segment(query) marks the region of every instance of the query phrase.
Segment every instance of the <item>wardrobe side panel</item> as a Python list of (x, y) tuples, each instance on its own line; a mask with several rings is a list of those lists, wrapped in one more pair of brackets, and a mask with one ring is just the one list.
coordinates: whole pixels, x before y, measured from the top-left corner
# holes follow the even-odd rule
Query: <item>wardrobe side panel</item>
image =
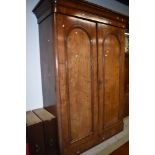
[(50, 15), (50, 16), (43, 20), (39, 25), (39, 33), (40, 51), (41, 71), (42, 81), (43, 102), (44, 106), (45, 107), (46, 107), (57, 104), (56, 103), (56, 99), (55, 84), (55, 66), (54, 53), (53, 36), (53, 15)]

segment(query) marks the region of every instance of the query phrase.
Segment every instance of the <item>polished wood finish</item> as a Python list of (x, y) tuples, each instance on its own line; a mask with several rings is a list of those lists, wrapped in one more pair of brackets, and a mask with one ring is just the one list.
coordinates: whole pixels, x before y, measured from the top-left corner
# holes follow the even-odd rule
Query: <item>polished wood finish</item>
[[(57, 15), (56, 20), (59, 28), (57, 32), (57, 39), (59, 40), (58, 47), (59, 67), (60, 87), (61, 101), (60, 105), (60, 109), (62, 109), (61, 114), (64, 117), (61, 117), (61, 123), (62, 127), (61, 130), (62, 134), (62, 138), (64, 141), (63, 147), (66, 149), (64, 153), (69, 155), (71, 149), (76, 152), (81, 152), (82, 146), (81, 148), (79, 144), (89, 142), (93, 145), (96, 135), (97, 127), (98, 121), (97, 123), (98, 118), (96, 114), (98, 113), (97, 94), (97, 63), (96, 40), (96, 24), (92, 22), (82, 20), (77, 18), (64, 16), (65, 15)], [(79, 148), (77, 149), (78, 144)]]
[[(103, 133), (103, 140), (106, 136), (105, 132), (107, 129), (110, 133), (110, 130), (115, 130), (112, 128), (117, 128), (117, 124), (118, 126), (120, 123), (120, 128), (123, 128), (122, 120), (123, 114), (123, 100), (124, 102), (123, 93), (124, 86), (123, 82), (124, 76), (123, 70), (124, 54), (124, 30), (122, 29), (111, 26), (109, 26), (102, 24), (98, 24), (98, 52), (98, 57), (99, 63), (98, 61), (99, 74), (98, 78), (99, 82), (99, 104), (100, 114), (99, 118), (100, 122), (100, 132)], [(118, 131), (114, 131), (117, 132), (121, 131), (118, 127)]]
[(62, 155), (73, 155), (78, 154), (108, 138), (122, 130), (123, 126), (124, 88), (124, 30), (127, 24), (128, 17), (119, 14), (93, 4), (80, 0), (57, 0), (55, 1), (41, 0), (33, 11), (37, 17), (39, 25), (42, 74), (43, 87), (44, 105), (48, 111), (54, 110), (50, 106), (55, 104), (57, 114), (59, 135), (59, 140), (60, 150)]
[(116, 150), (109, 155), (129, 155), (129, 142), (126, 143)]
[[(67, 69), (68, 75), (67, 80), (68, 86), (68, 97), (69, 97), (68, 101), (70, 108), (70, 132), (71, 140), (74, 141), (78, 139), (81, 139), (91, 134), (92, 130), (92, 114), (91, 109), (92, 111), (91, 90), (91, 85), (92, 81), (91, 72), (91, 60), (90, 41), (85, 31), (84, 31), (80, 28), (74, 28), (67, 37), (67, 50), (66, 48), (67, 55), (66, 53), (67, 57), (66, 63), (68, 64)], [(84, 45), (82, 47), (81, 44), (82, 44)], [(80, 50), (79, 51), (79, 47), (80, 45)], [(78, 132), (81, 131), (81, 133)]]
[(95, 4), (89, 2), (84, 0), (50, 0), (52, 1), (46, 0), (40, 0), (40, 1), (33, 10), (33, 11), (36, 15), (38, 20), (38, 23), (42, 22), (46, 17), (54, 13), (59, 13), (67, 15), (94, 21), (100, 22), (105, 24), (109, 24), (115, 26), (125, 28), (128, 24), (128, 17), (121, 14), (107, 9)]

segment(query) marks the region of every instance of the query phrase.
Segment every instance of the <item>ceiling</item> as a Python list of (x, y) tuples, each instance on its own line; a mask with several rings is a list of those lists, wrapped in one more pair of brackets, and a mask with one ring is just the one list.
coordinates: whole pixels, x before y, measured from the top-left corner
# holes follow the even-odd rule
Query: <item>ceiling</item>
[(114, 0), (117, 1), (125, 5), (129, 6), (129, 0)]

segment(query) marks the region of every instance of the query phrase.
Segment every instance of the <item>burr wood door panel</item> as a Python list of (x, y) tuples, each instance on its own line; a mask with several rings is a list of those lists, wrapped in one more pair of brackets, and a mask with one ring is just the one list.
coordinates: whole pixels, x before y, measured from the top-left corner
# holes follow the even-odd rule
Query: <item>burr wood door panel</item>
[(97, 85), (97, 60), (96, 37), (96, 23), (91, 22), (89, 21), (63, 15), (57, 15), (56, 19), (57, 23), (57, 32), (58, 64), (59, 82), (60, 100), (60, 104), (58, 105), (59, 119), (59, 123), (60, 145), (62, 145), (62, 154), (68, 155), (72, 154), (73, 155), (78, 154), (87, 148), (95, 144), (97, 138), (98, 112), (98, 101), (97, 96), (98, 92)]
[(98, 40), (99, 52), (98, 56), (99, 68), (99, 104), (100, 114), (99, 118), (100, 122), (100, 130), (102, 134), (102, 131), (105, 137), (106, 138), (114, 134), (122, 129), (122, 118), (123, 104), (122, 106), (123, 100), (123, 74), (124, 52), (124, 39), (123, 30), (115, 27), (102, 24), (98, 24)]

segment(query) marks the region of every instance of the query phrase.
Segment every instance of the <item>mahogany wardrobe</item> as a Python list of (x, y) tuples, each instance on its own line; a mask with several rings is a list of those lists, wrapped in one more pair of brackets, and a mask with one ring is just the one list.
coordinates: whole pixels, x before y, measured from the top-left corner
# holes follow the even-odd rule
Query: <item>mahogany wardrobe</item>
[(81, 0), (41, 0), (36, 6), (33, 11), (37, 18), (39, 26), (40, 57), (41, 63), (42, 85), (44, 107), (49, 107), (52, 105), (56, 107), (58, 123), (59, 142), (61, 155), (76, 155), (85, 151), (95, 145), (100, 143), (106, 139), (119, 132), (123, 129), (124, 85), (124, 60), (125, 38), (124, 33), (128, 21), (128, 17), (109, 10), (100, 6)]

